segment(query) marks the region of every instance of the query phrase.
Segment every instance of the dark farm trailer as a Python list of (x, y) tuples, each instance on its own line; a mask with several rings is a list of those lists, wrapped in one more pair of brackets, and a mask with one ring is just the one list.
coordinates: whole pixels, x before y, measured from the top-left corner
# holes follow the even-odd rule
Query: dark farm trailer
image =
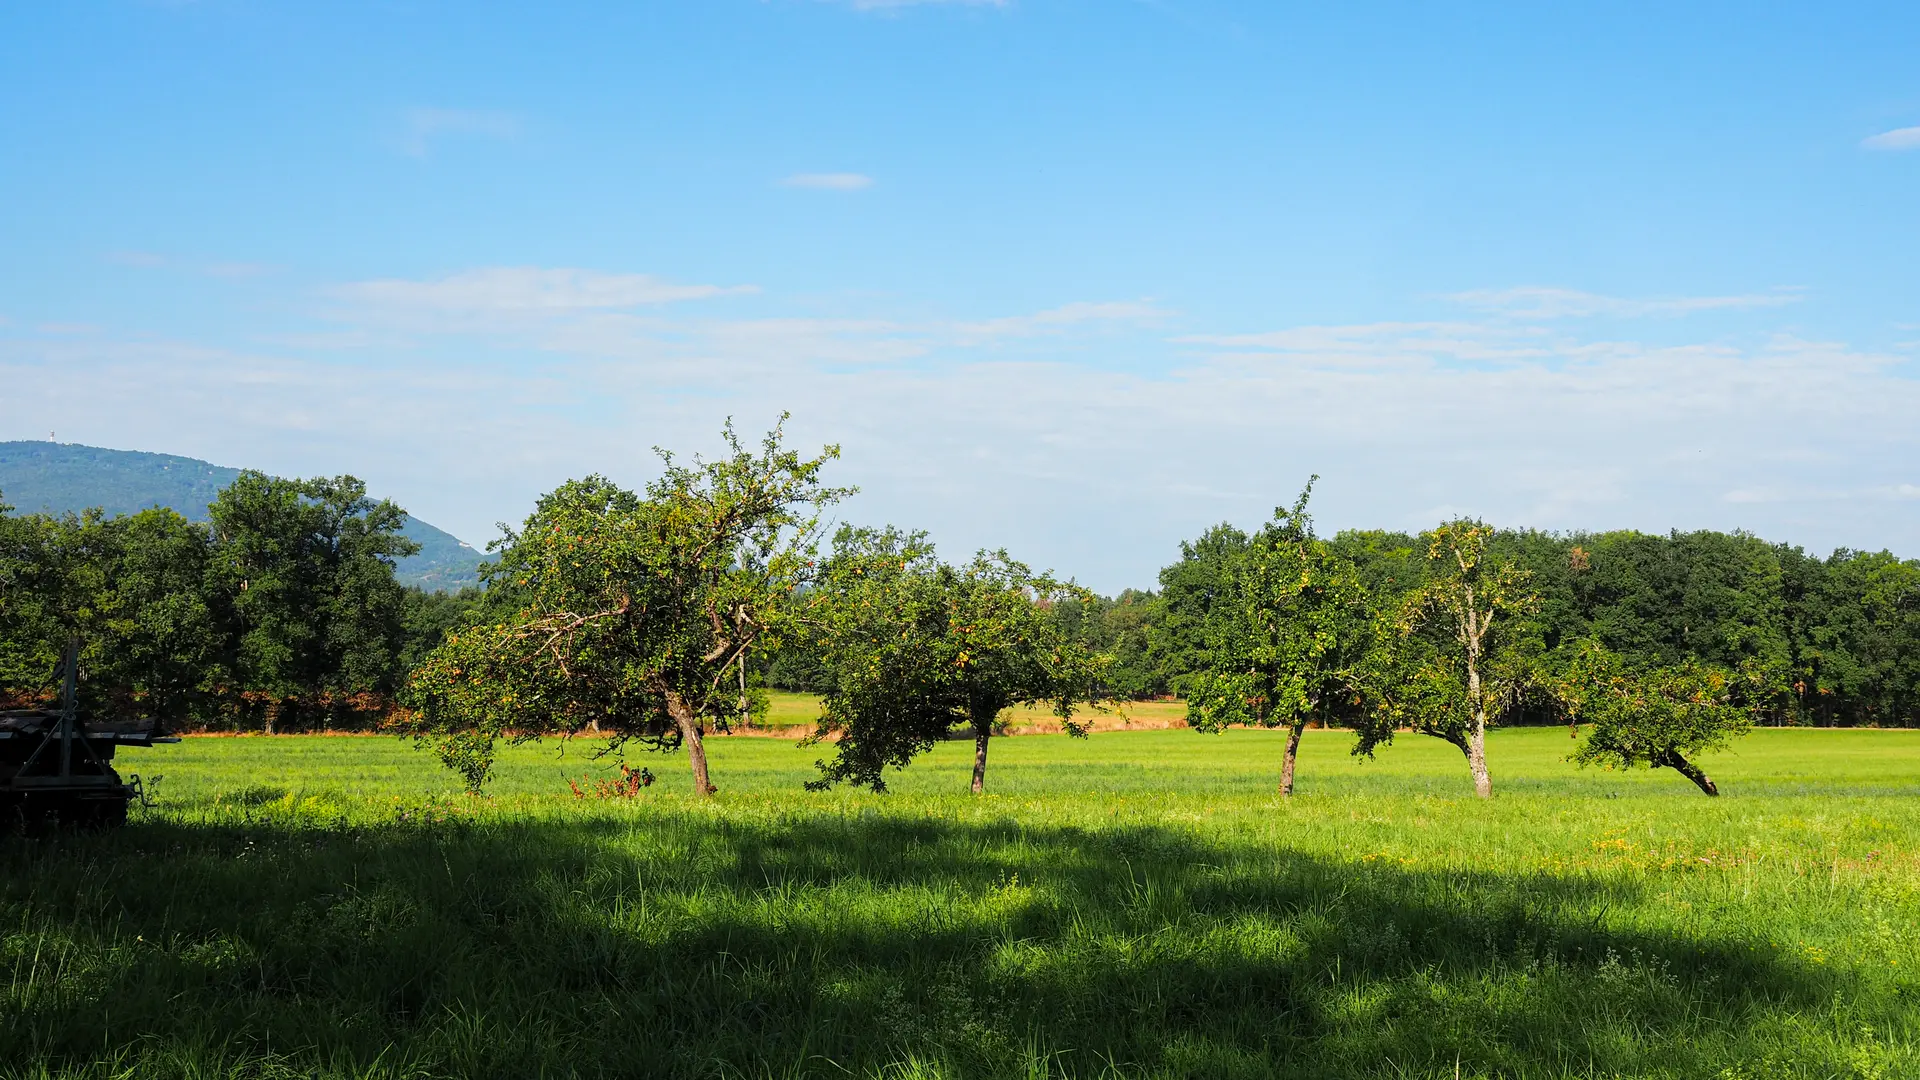
[(75, 678), (77, 649), (70, 649), (64, 664), (61, 699), (58, 709), (0, 711), (0, 817), (11, 823), (60, 823), (103, 826), (116, 826), (125, 822), (128, 802), (141, 795), (139, 778), (127, 784), (111, 764), (117, 748), (179, 742), (152, 720), (107, 721), (82, 717), (77, 701)]

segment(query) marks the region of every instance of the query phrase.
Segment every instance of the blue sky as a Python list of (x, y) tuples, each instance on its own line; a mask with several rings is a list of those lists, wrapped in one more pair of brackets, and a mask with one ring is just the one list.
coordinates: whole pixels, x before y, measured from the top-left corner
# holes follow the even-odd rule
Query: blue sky
[(780, 0), (599, 4), (112, 2), (0, 6), (0, 434), (180, 453), (295, 475), (352, 472), (426, 519), (480, 543), (560, 480), (595, 470), (636, 485), (653, 473), (652, 445), (709, 450), (725, 417), (754, 432), (788, 409), (797, 439), (844, 445), (837, 479), (863, 487), (843, 517), (928, 528), (951, 555), (992, 544), (1108, 591), (1150, 583), (1183, 539), (1220, 520), (1256, 523), (1315, 472), (1321, 526), (1419, 528), (1456, 512), (1538, 528), (1744, 528), (1821, 551), (1840, 545), (1920, 552), (1920, 11), (1912, 5), (1294, 5), (1173, 0), (868, 3)]

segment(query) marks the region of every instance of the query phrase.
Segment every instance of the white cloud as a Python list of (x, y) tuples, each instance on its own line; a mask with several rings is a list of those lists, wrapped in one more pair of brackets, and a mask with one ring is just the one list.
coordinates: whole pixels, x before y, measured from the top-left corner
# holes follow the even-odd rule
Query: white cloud
[(1074, 302), (1034, 313), (971, 321), (788, 317), (698, 318), (647, 311), (672, 302), (758, 292), (753, 286), (682, 285), (647, 275), (525, 267), (479, 269), (432, 280), (390, 279), (343, 284), (326, 291), (346, 306), (327, 313), (330, 320), (354, 327), (346, 333), (286, 335), (278, 340), (307, 347), (373, 347), (405, 343), (389, 333), (484, 336), (493, 347), (514, 346), (564, 355), (646, 363), (678, 372), (701, 372), (720, 366), (745, 366), (755, 370), (790, 369), (797, 364), (868, 365), (914, 360), (941, 349), (993, 342), (1006, 345), (1096, 331), (1110, 332), (1152, 324), (1172, 314), (1148, 301)]
[(1787, 496), (1777, 489), (1763, 487), (1740, 489), (1724, 493), (1721, 497), (1724, 502), (1739, 504), (1774, 503), (1783, 501)]
[(1542, 330), (1464, 322), (1389, 322), (1338, 326), (1307, 326), (1269, 332), (1231, 335), (1192, 335), (1175, 339), (1184, 344), (1217, 346), (1233, 352), (1295, 354), (1352, 367), (1424, 368), (1437, 363), (1476, 364), (1507, 364), (1555, 356)]
[(870, 176), (857, 173), (842, 172), (838, 173), (806, 173), (790, 175), (779, 182), (782, 186), (806, 189), (848, 192), (862, 190), (872, 186), (874, 182)]
[(1475, 290), (1453, 294), (1446, 298), (1472, 308), (1518, 318), (1546, 319), (1603, 316), (1628, 317), (1675, 316), (1707, 311), (1774, 307), (1798, 302), (1802, 297), (1798, 292), (1784, 289), (1762, 294), (1644, 299), (1627, 299), (1562, 288), (1531, 286), (1502, 289)]
[(414, 157), (426, 157), (436, 140), (444, 136), (476, 136), (497, 139), (517, 138), (522, 125), (517, 115), (504, 111), (423, 107), (414, 107), (402, 111), (401, 118), (403, 130), (399, 142), (402, 151)]
[(648, 306), (758, 291), (754, 287), (682, 284), (643, 274), (612, 274), (580, 269), (525, 267), (495, 267), (468, 271), (433, 280), (385, 279), (345, 284), (329, 290), (334, 297), (377, 308), (452, 314), (560, 313)]
[(883, 320), (790, 318), (672, 321), (611, 314), (548, 324), (525, 335), (528, 346), (547, 353), (643, 366), (649, 377), (682, 382), (728, 371), (737, 377), (775, 377), (806, 369), (811, 365), (876, 365), (910, 360), (927, 355), (934, 346), (932, 330)]
[(1147, 301), (1122, 301), (1118, 302), (1075, 302), (1028, 315), (1013, 316), (955, 324), (954, 328), (962, 338), (972, 339), (1024, 337), (1061, 331), (1068, 328), (1092, 324), (1148, 324), (1163, 320), (1173, 314)]
[[(1318, 471), (1317, 512), (1323, 527), (1426, 527), (1445, 509), (1533, 527), (1743, 528), (1817, 549), (1844, 544), (1920, 555), (1920, 491), (1907, 464), (1920, 458), (1920, 385), (1899, 357), (1795, 338), (1655, 346), (1500, 320), (1283, 327), (1259, 333), (1161, 337), (1161, 311), (1146, 301), (1086, 302), (980, 320), (720, 316), (661, 305), (677, 286), (633, 275), (522, 279), (516, 289), (449, 287), (462, 275), (374, 294), (446, 314), (432, 337), (388, 338), (349, 321), (337, 348), (316, 340), (310, 357), (205, 348), (130, 338), (0, 336), (0, 384), (15, 389), (0, 437), (53, 425), (65, 438), (169, 451), (300, 474), (353, 471), (427, 520), (478, 541), (564, 478), (599, 470), (631, 485), (651, 476), (650, 445), (706, 449), (729, 414), (748, 430), (790, 408), (797, 442), (846, 446), (834, 479), (863, 486), (846, 518), (927, 527), (951, 554), (997, 545), (1108, 590), (1148, 584), (1185, 539), (1216, 521), (1257, 522)], [(1153, 369), (1064, 362), (1089, 341), (1157, 354), (1175, 366)], [(474, 316), (505, 308), (515, 318), (499, 325)]]
[(1920, 149), (1920, 125), (1890, 130), (1864, 139), (1861, 144), (1866, 149), (1897, 151)]

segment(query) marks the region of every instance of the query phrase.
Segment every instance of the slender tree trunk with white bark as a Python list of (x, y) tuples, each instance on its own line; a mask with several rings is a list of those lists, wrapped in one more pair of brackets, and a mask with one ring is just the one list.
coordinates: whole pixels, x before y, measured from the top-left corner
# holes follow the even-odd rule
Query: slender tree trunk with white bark
[(1465, 592), (1466, 602), (1462, 639), (1466, 649), (1469, 706), (1472, 714), (1468, 738), (1467, 757), (1478, 797), (1489, 798), (1493, 792), (1485, 752), (1485, 735), (1488, 713), (1480, 671), (1481, 652), (1491, 615), (1481, 616), (1476, 607), (1474, 592), (1469, 588)]

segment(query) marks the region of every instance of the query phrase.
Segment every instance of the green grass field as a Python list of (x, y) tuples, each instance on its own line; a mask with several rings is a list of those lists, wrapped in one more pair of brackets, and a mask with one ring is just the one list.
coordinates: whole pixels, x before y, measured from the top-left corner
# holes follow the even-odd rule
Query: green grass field
[(1343, 732), (1309, 732), (1295, 799), (1272, 795), (1281, 738), (1265, 732), (1122, 731), (995, 740), (985, 798), (964, 795), (971, 746), (949, 743), (895, 779), (893, 795), (803, 792), (819, 751), (764, 737), (713, 740), (716, 800), (694, 802), (681, 757), (647, 760), (662, 781), (634, 800), (577, 800), (564, 779), (608, 773), (583, 742), (511, 749), (487, 798), (467, 799), (429, 757), (384, 737), (203, 738), (122, 757), (123, 768), (164, 775), (159, 806), (119, 833), (0, 839), (0, 956), (11, 976), (0, 1018), (0, 1076), (1373, 1077), (1895, 1078), (1920, 1075), (1920, 732), (1762, 731), (1705, 764), (1728, 794), (1711, 801), (1672, 773), (1579, 772), (1565, 762), (1565, 730), (1500, 731), (1490, 740), (1497, 798), (1477, 802), (1456, 750), (1409, 736), (1370, 762), (1349, 758)]

